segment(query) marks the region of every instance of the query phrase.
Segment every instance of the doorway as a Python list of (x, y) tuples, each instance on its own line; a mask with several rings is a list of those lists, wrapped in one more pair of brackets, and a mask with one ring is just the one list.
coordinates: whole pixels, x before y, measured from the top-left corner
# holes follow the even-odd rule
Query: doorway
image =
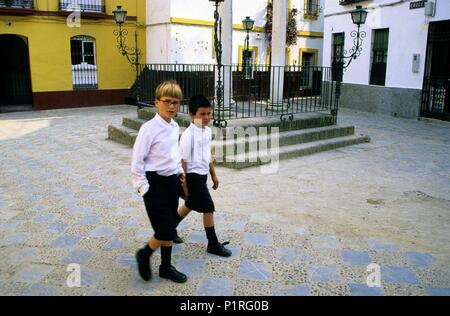
[(28, 39), (21, 36), (9, 34), (0, 35), (0, 59), (0, 110), (11, 106), (24, 105), (32, 106), (32, 95), (29, 58), (28, 43)]
[(421, 116), (430, 117), (450, 121), (450, 20), (435, 22), (430, 23), (428, 38), (426, 62), (422, 95)]

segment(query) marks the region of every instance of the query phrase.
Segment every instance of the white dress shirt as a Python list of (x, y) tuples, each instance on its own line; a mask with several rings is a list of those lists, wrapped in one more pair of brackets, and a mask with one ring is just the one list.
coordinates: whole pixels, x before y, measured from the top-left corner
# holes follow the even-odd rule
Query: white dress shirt
[(168, 176), (181, 173), (182, 169), (178, 146), (179, 128), (178, 124), (173, 120), (169, 123), (164, 120), (158, 113), (154, 118), (142, 125), (140, 129), (133, 148), (132, 163), (131, 167), (133, 186), (138, 189), (142, 195), (148, 191), (149, 185), (146, 175), (146, 171), (153, 171), (162, 176)]
[(212, 133), (211, 129), (207, 126), (204, 128), (200, 128), (192, 123), (183, 133), (180, 140), (180, 151), (181, 159), (185, 160), (187, 168), (186, 173), (195, 173), (203, 175), (207, 175), (209, 171), (209, 165), (211, 161), (211, 149)]

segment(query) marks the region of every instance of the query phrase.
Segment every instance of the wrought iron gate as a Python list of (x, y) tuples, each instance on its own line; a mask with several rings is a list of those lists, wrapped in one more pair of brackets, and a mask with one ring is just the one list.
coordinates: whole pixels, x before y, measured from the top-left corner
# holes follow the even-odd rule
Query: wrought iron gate
[(437, 22), (430, 23), (428, 38), (427, 56), (422, 95), (421, 116), (437, 118), (450, 121), (450, 20)]
[(32, 95), (30, 75), (29, 58), (27, 39), (16, 35), (8, 35), (0, 35), (0, 58), (0, 106), (11, 105), (28, 104), (32, 104)]

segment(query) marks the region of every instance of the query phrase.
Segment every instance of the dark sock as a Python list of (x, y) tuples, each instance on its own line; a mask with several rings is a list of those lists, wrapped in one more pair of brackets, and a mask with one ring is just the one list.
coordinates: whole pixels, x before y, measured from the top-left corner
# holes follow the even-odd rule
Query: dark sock
[(152, 248), (151, 249), (147, 243), (143, 249), (143, 253), (148, 256), (151, 256), (154, 251)]
[(178, 226), (178, 224), (185, 218), (181, 216), (180, 216), (177, 212), (175, 218), (176, 226)]
[(205, 231), (207, 236), (208, 242), (211, 245), (215, 245), (219, 243), (217, 238), (214, 226), (210, 227), (205, 227)]
[(171, 258), (172, 246), (167, 247), (165, 246), (161, 246), (161, 266), (168, 268), (171, 266)]

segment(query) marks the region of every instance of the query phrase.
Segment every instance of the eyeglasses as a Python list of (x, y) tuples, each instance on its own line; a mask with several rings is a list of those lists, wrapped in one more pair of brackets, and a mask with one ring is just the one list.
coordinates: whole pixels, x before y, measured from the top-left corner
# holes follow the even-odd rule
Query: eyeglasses
[(173, 100), (167, 99), (163, 100), (162, 99), (158, 100), (160, 101), (166, 105), (167, 106), (171, 105), (178, 106), (180, 105), (180, 101), (178, 100)]

